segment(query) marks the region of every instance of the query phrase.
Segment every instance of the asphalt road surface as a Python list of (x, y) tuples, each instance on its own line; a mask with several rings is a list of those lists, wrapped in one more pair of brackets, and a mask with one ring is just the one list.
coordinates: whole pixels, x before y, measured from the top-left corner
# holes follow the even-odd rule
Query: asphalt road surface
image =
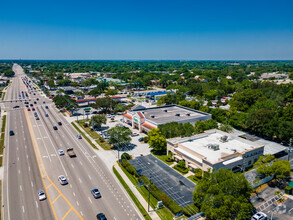
[[(5, 99), (5, 109), (7, 113), (6, 146), (5, 150), (3, 195), (4, 213), (4, 219), (96, 219), (96, 215), (101, 212), (105, 214), (108, 219), (142, 219), (142, 217), (130, 200), (99, 156), (85, 140), (77, 138), (77, 132), (72, 126), (55, 107), (52, 101), (45, 97), (39, 89), (28, 90), (21, 80), (25, 76), (21, 67), (15, 64), (13, 68), (16, 74), (7, 92)], [(38, 201), (37, 192), (40, 188), (46, 191), (48, 199), (43, 201)], [(34, 106), (25, 107), (24, 100), (20, 101), (22, 97), (22, 91), (31, 92), (26, 100), (30, 99), (29, 103)], [(99, 200), (94, 198), (89, 190), (94, 187), (98, 188), (102, 196)], [(65, 150), (70, 147), (74, 149), (77, 157), (70, 159)], [(68, 181), (68, 185), (61, 185), (58, 180), (58, 175), (64, 175)], [(11, 128), (16, 134), (10, 137), (8, 133)], [(57, 153), (61, 148), (66, 154), (61, 156)], [(38, 115), (39, 121), (34, 115), (35, 111)], [(58, 130), (54, 130), (52, 126), (57, 126)], [(20, 108), (12, 108), (18, 104)], [(31, 83), (31, 87), (36, 87)], [(63, 125), (58, 125), (59, 121)]]

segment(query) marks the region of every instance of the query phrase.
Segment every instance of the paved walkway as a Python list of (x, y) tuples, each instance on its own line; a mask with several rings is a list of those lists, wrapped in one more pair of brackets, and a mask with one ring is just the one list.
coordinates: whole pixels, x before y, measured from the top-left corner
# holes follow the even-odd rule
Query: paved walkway
[[(126, 183), (129, 187), (130, 189), (139, 201), (146, 211), (148, 210), (148, 204), (147, 202), (142, 196), (136, 188), (128, 178), (122, 170), (116, 163), (114, 166)], [(154, 210), (150, 206), (150, 212), (148, 212), (148, 213), (152, 219), (159, 220), (160, 218)]]

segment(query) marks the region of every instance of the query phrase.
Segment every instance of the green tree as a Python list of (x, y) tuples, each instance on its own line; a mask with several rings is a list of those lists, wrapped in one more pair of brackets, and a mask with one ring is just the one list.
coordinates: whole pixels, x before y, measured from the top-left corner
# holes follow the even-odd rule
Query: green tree
[(108, 96), (118, 95), (116, 94), (118, 94), (118, 90), (112, 89), (108, 89), (105, 94)]
[(253, 206), (249, 201), (250, 196), (252, 192), (252, 188), (246, 179), (242, 174), (238, 173), (234, 173), (227, 169), (222, 169), (209, 173), (205, 173), (203, 178), (199, 181), (195, 189), (193, 197), (194, 202), (201, 212), (204, 212), (208, 219), (239, 219), (243, 220), (250, 216), (252, 212)]
[(148, 139), (148, 143), (151, 149), (152, 147), (154, 151), (163, 152), (161, 151), (166, 151), (167, 143), (166, 139), (161, 133), (159, 129), (151, 129), (153, 130), (149, 131), (147, 135)]
[(131, 130), (127, 128), (121, 127), (116, 126), (108, 130), (107, 134), (110, 136), (109, 141), (109, 143), (114, 145), (115, 146), (124, 147), (127, 142), (131, 141), (131, 139), (130, 135), (132, 134)]
[(97, 87), (93, 89), (89, 92), (88, 91), (88, 95), (95, 97), (95, 98), (99, 96), (99, 94), (100, 96), (102, 92), (100, 88)]
[(54, 80), (52, 78), (50, 81), (49, 79), (46, 83), (50, 88), (54, 88), (55, 86)]
[(91, 119), (91, 125), (94, 127), (100, 128), (102, 124), (106, 124), (107, 119), (105, 115), (95, 115), (97, 116), (93, 116)]
[(4, 74), (5, 77), (13, 77), (15, 75), (14, 71), (13, 71), (10, 69), (4, 72)]
[(75, 91), (74, 94), (76, 97), (84, 97), (84, 93), (80, 91)]

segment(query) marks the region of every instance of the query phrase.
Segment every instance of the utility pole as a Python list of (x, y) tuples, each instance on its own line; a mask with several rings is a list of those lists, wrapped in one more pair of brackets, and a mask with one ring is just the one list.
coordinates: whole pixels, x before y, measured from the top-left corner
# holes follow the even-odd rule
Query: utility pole
[(290, 143), (288, 149), (288, 160), (290, 163), (290, 155), (292, 144), (291, 146), (292, 140), (292, 138), (290, 138)]
[(150, 181), (148, 189), (149, 191), (148, 204), (148, 212), (150, 212), (149, 208), (150, 206), (150, 200), (151, 186), (151, 173), (150, 171), (150, 176), (149, 181)]

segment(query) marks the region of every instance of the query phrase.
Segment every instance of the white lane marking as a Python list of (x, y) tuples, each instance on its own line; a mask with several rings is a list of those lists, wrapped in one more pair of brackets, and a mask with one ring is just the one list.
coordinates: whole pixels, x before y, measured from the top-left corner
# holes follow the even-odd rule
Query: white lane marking
[(29, 172), (30, 170), (30, 165), (28, 168)]
[(22, 206), (22, 210), (24, 214), (25, 211), (24, 206)]
[(80, 213), (83, 217), (83, 212), (81, 211), (80, 212)]
[(31, 185), (33, 188), (34, 185), (32, 181), (31, 180)]
[(27, 149), (27, 146), (25, 144), (25, 149)]
[(81, 161), (80, 160), (80, 164), (83, 165)]
[(22, 191), (22, 186), (20, 184), (20, 191)]
[(91, 181), (91, 176), (89, 174), (88, 176)]
[(80, 183), (82, 183), (82, 180), (79, 178)]
[(20, 168), (18, 171), (19, 175), (20, 173)]
[(70, 188), (72, 188), (72, 185), (70, 183)]
[(28, 158), (28, 154), (26, 154), (27, 160)]
[(35, 201), (36, 206), (38, 209), (38, 204), (36, 200)]
[(89, 200), (92, 204), (92, 199), (91, 201), (90, 197), (88, 197)]
[(17, 149), (18, 150), (19, 150), (18, 146)]
[(73, 191), (73, 195), (76, 196), (76, 195)]
[(79, 202), (77, 200), (76, 202), (79, 207)]
[(74, 168), (74, 166), (75, 165), (71, 164), (72, 168)]
[(16, 159), (19, 160), (19, 157)]

